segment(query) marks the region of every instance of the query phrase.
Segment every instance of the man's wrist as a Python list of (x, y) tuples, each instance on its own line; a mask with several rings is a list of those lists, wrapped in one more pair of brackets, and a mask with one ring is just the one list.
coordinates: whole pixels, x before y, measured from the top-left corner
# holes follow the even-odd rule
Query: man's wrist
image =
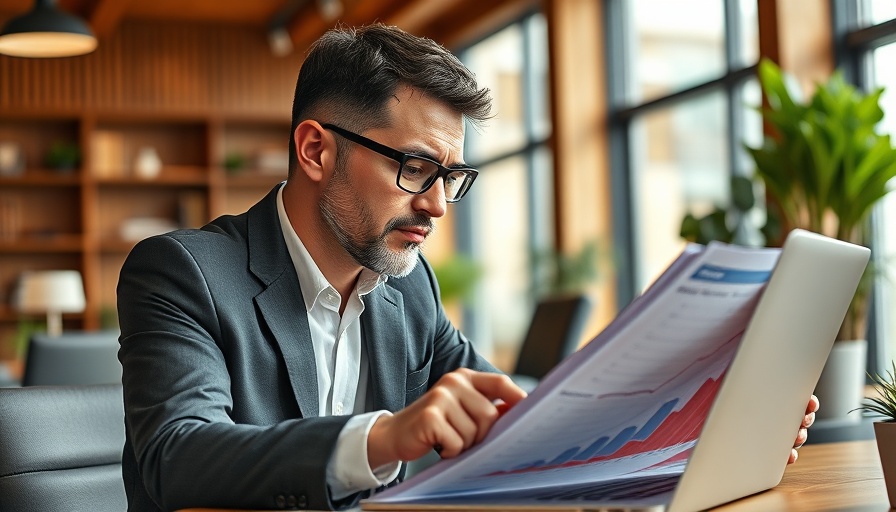
[(398, 457), (394, 452), (393, 445), (387, 433), (389, 424), (393, 418), (391, 414), (385, 414), (378, 417), (374, 423), (372, 424), (367, 436), (367, 456), (368, 462), (372, 470), (398, 461)]

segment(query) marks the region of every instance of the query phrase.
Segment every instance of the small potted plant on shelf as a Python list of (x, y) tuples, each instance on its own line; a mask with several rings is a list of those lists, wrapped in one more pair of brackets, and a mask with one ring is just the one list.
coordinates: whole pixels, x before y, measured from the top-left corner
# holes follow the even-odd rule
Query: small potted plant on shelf
[(52, 144), (45, 157), (45, 162), (47, 166), (61, 172), (69, 172), (76, 168), (80, 163), (81, 155), (80, 149), (77, 144), (63, 141), (57, 141)]
[(891, 507), (896, 508), (896, 362), (891, 362), (892, 370), (887, 370), (884, 375), (879, 373), (869, 374), (874, 390), (874, 396), (866, 397), (863, 403), (856, 410), (868, 412), (879, 417), (875, 418), (874, 430), (888, 495)]

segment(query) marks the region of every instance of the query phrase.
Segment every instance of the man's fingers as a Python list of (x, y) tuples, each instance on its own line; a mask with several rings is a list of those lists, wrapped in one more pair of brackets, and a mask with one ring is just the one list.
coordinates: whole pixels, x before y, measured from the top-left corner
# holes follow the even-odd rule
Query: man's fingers
[(810, 396), (810, 399), (806, 409), (806, 414), (813, 413), (818, 411), (820, 406), (820, 401), (814, 394)]
[(794, 444), (794, 448), (798, 448), (802, 446), (807, 440), (808, 436), (808, 432), (806, 428), (800, 428), (796, 439)]
[(805, 428), (811, 427), (815, 420), (816, 415), (815, 412), (810, 412), (804, 416), (801, 426)]
[(509, 377), (505, 375), (470, 371), (468, 375), (474, 388), (490, 400), (501, 400), (511, 406), (512, 406), (527, 396), (526, 392), (517, 386)]

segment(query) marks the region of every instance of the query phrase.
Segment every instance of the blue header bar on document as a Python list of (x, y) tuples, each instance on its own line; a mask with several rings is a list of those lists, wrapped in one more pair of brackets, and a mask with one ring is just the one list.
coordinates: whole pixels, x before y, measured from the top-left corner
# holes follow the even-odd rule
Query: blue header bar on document
[(700, 266), (691, 277), (691, 279), (705, 281), (733, 284), (755, 284), (768, 282), (771, 272), (767, 270), (748, 270), (728, 268), (705, 264)]

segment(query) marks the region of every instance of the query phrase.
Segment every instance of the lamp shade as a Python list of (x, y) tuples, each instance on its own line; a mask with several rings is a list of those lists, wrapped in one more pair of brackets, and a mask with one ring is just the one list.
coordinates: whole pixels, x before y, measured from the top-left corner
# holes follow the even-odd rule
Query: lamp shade
[(59, 313), (80, 312), (85, 310), (86, 301), (81, 274), (74, 270), (53, 270), (49, 271), (27, 271), (22, 273), (19, 280), (19, 284), (14, 297), (14, 308), (23, 313), (45, 313), (50, 312)]
[(66, 13), (56, 8), (53, 0), (35, 0), (34, 9), (9, 21), (0, 33), (0, 53), (22, 57), (62, 57), (80, 55), (92, 52), (97, 47), (97, 40), (86, 23), (78, 17)]

